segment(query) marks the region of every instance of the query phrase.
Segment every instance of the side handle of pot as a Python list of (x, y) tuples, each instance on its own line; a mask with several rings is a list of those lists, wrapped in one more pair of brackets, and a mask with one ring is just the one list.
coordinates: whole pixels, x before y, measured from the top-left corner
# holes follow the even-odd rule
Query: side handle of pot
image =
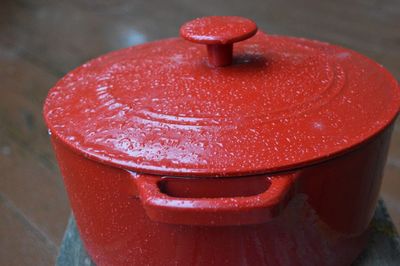
[(146, 212), (150, 219), (154, 221), (172, 224), (215, 226), (258, 224), (267, 222), (280, 213), (286, 205), (292, 194), (292, 189), (298, 173), (291, 173), (283, 175), (266, 176), (266, 182), (270, 182), (268, 188), (263, 192), (257, 195), (234, 197), (206, 198), (187, 198), (173, 197), (161, 192), (158, 184), (162, 179), (159, 177), (139, 174), (134, 177), (140, 198)]

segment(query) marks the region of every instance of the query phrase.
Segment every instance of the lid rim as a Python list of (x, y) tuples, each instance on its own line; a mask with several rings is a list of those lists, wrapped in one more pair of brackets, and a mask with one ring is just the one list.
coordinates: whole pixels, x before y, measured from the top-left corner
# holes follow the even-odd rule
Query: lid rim
[(78, 148), (61, 138), (49, 128), (52, 138), (54, 133), (55, 140), (69, 149), (76, 154), (98, 163), (108, 166), (134, 172), (152, 175), (161, 176), (192, 177), (234, 177), (249, 176), (267, 174), (273, 174), (294, 171), (330, 160), (351, 152), (357, 149), (371, 141), (393, 125), (399, 115), (398, 111), (391, 120), (370, 136), (351, 146), (336, 151), (328, 155), (321, 156), (289, 165), (286, 165), (264, 169), (259, 169), (236, 171), (210, 171), (206, 169), (196, 169), (170, 168), (168, 169), (155, 166), (143, 167), (143, 165), (133, 166), (132, 163), (126, 163), (122, 160), (118, 162), (118, 160), (97, 155)]

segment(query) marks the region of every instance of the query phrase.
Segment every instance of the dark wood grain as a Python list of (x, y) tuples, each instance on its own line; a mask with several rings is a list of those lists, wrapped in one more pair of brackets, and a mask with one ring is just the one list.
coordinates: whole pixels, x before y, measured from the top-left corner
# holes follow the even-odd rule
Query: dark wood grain
[(0, 211), (1, 215), (0, 224), (0, 264), (9, 266), (32, 265), (50, 265), (53, 261), (53, 257), (56, 256), (57, 248), (47, 237), (45, 233), (38, 229), (34, 223), (31, 223), (24, 213), (15, 208), (16, 207), (2, 195), (0, 193)]
[(41, 112), (42, 98), (47, 92), (48, 87), (52, 86), (56, 78), (45, 70), (14, 54), (11, 47), (0, 44), (1, 53), (0, 58), (0, 80), (6, 91), (2, 92), (0, 99), (0, 119), (1, 123), (0, 130), (0, 167), (2, 174), (0, 180), (0, 192), (7, 198), (48, 236), (56, 247), (60, 241), (68, 214), (68, 205), (61, 179), (60, 179), (48, 138), (46, 129), (42, 121)]
[[(269, 33), (299, 36), (327, 41), (359, 51), (387, 67), (396, 77), (400, 79), (400, 0), (390, 0), (321, 1), (313, 0), (287, 1), (258, 0), (250, 1), (233, 0), (229, 1), (157, 0), (150, 1), (132, 0), (68, 0), (53, 1), (43, 0), (1, 0), (0, 5), (0, 194), (3, 204), (0, 210), (0, 223), (0, 232), (8, 237), (18, 228), (18, 241), (8, 245), (0, 240), (0, 265), (52, 265), (56, 259), (54, 249), (60, 244), (69, 213), (67, 198), (41, 115), (42, 104), (49, 88), (65, 73), (86, 61), (106, 52), (139, 43), (178, 35), (179, 26), (184, 22), (195, 17), (209, 15), (240, 15), (254, 19), (261, 29)], [(396, 225), (400, 226), (400, 127), (398, 121), (393, 138), (382, 193)], [(27, 260), (21, 259), (19, 254), (24, 254)], [(30, 249), (22, 243), (35, 246)], [(35, 263), (28, 263), (30, 256)]]

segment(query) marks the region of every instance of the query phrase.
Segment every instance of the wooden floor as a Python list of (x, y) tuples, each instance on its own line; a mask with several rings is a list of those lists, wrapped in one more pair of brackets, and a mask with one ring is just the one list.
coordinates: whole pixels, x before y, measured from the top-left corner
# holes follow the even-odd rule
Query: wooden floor
[[(378, 61), (400, 78), (400, 0), (322, 1), (247, 1), (220, 1), (210, 0), (194, 1), (176, 0), (140, 1), (104, 0), (100, 1), (82, 0), (58, 1), (32, 0), (1, 0), (0, 5), (0, 265), (53, 265), (69, 213), (68, 202), (41, 116), (41, 108), (48, 89), (65, 73), (89, 59), (111, 50), (161, 38), (176, 36), (180, 25), (187, 20), (200, 16), (222, 14), (246, 16), (255, 20), (261, 28), (270, 33), (308, 37), (330, 42), (354, 49)], [(400, 223), (400, 126), (398, 122), (393, 138), (382, 192), (393, 218), (399, 229)]]

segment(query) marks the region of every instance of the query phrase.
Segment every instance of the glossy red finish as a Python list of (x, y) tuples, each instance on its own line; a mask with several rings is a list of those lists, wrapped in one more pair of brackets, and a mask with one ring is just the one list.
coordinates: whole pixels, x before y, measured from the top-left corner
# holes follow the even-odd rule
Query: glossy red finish
[[(235, 44), (233, 65), (222, 67), (208, 64), (204, 47), (178, 39), (168, 39), (114, 52), (91, 61), (68, 74), (50, 92), (44, 107), (44, 114), (81, 236), (89, 253), (98, 265), (349, 265), (362, 249), (368, 235), (368, 226), (376, 204), (394, 119), (399, 110), (400, 94), (396, 80), (379, 65), (353, 51), (319, 42), (259, 33), (249, 39)], [(230, 45), (251, 36), (257, 29), (250, 20), (229, 17), (194, 20), (182, 26), (181, 33), (187, 39), (209, 45)], [(237, 28), (226, 30), (219, 24), (232, 18)], [(226, 64), (226, 52), (216, 50), (214, 56)]]
[(220, 45), (229, 44), (245, 40), (256, 34), (257, 30), (257, 25), (251, 20), (246, 18), (234, 16), (210, 16), (208, 17), (198, 18), (188, 22), (183, 25), (180, 30), (181, 36), (185, 39), (195, 43), (211, 45)]
[[(160, 182), (160, 177), (138, 174), (135, 178), (136, 183), (143, 206), (147, 214), (153, 221), (185, 225), (200, 225), (211, 226), (253, 224), (265, 223), (277, 216), (287, 203), (290, 193), (292, 187), (296, 178), (296, 174), (281, 175), (272, 177), (261, 177), (267, 185), (262, 186), (264, 190), (254, 195), (247, 195), (212, 198), (208, 196), (204, 195), (204, 187), (207, 183), (203, 180), (195, 182), (190, 179), (186, 188), (189, 192), (191, 186), (198, 186), (203, 193), (202, 198), (184, 197), (180, 197), (176, 194), (172, 196), (162, 192), (159, 186)], [(238, 181), (233, 180), (228, 180), (228, 185), (232, 186), (241, 186), (245, 187), (252, 181), (246, 180), (249, 178), (242, 178)], [(215, 186), (219, 182), (214, 180), (208, 180), (208, 185)], [(225, 187), (218, 188), (226, 193)]]
[[(139, 198), (140, 190), (137, 186), (139, 174), (130, 171), (101, 164), (78, 154), (52, 135), (53, 144), (80, 233), (86, 248), (97, 265), (155, 265), (159, 266), (180, 265), (207, 265), (227, 266), (250, 265), (259, 266), (271, 265), (275, 266), (310, 265), (349, 265), (363, 249), (368, 237), (367, 229), (376, 205), (384, 165), (392, 128), (388, 127), (373, 139), (354, 150), (331, 160), (299, 169), (295, 171), (297, 178), (290, 194), (288, 205), (283, 204), (277, 216), (269, 221), (255, 224), (242, 224), (226, 226), (215, 226), (210, 219), (208, 225), (186, 225), (185, 216), (178, 215), (186, 211), (189, 204), (201, 201), (205, 196), (215, 198), (221, 197), (228, 201), (261, 193), (260, 188), (267, 188), (260, 184), (266, 176), (213, 178), (151, 177), (160, 181), (168, 180), (168, 185), (161, 189), (163, 193), (177, 197), (164, 197), (165, 204), (175, 207), (167, 210), (178, 214), (175, 219), (168, 217), (167, 223), (154, 221), (152, 215), (146, 207), (146, 198)], [(236, 211), (240, 214), (243, 208), (238, 204)], [(183, 200), (185, 204), (179, 204), (179, 199)]]
[(257, 25), (252, 21), (246, 18), (231, 16), (211, 16), (196, 19), (186, 23), (180, 29), (181, 36), (185, 39), (200, 44), (206, 44), (208, 53), (209, 63), (214, 66), (224, 66), (231, 65), (232, 61), (233, 43), (245, 40), (253, 36), (257, 31)]
[(182, 176), (237, 176), (287, 170), (324, 160), (351, 149), (378, 133), (393, 120), (399, 109), (400, 95), (397, 82), (383, 67), (352, 51), (321, 42), (258, 33), (252, 38), (235, 44), (234, 65), (218, 68), (208, 66), (206, 52), (203, 46), (180, 39), (169, 39), (120, 50), (95, 59), (69, 73), (52, 88), (45, 103), (44, 114), (50, 131), (77, 152), (103, 163), (132, 170), (155, 174)]

